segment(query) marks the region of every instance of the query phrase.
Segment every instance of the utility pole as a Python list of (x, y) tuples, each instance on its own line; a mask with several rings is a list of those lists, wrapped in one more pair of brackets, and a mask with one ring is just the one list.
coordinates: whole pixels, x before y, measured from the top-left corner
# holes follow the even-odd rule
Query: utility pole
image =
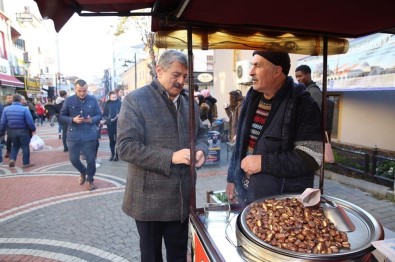
[(135, 73), (135, 89), (137, 89), (137, 66), (136, 55), (136, 51), (134, 54), (134, 59)]

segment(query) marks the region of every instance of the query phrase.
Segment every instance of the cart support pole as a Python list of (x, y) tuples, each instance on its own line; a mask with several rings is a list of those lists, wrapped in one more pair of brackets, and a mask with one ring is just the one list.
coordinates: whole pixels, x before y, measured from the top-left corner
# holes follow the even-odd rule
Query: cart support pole
[(320, 170), (320, 175), (319, 188), (321, 192), (322, 195), (323, 193), (324, 173), (324, 161), (325, 143), (326, 137), (325, 133), (326, 127), (327, 103), (326, 104), (327, 91), (327, 67), (328, 45), (328, 36), (324, 34), (323, 39), (323, 68), (322, 101), (321, 119), (322, 127), (322, 143), (323, 149), (322, 160), (322, 164)]
[(188, 84), (189, 88), (189, 122), (190, 144), (190, 170), (191, 180), (190, 178), (191, 183), (190, 188), (191, 188), (190, 195), (190, 211), (194, 213), (196, 212), (196, 190), (195, 186), (196, 182), (195, 157), (195, 142), (196, 144), (195, 131), (196, 126), (195, 123), (195, 106), (194, 93), (193, 70), (193, 62), (192, 39), (192, 31), (191, 27), (187, 27), (187, 32), (188, 57), (189, 70), (189, 80)]

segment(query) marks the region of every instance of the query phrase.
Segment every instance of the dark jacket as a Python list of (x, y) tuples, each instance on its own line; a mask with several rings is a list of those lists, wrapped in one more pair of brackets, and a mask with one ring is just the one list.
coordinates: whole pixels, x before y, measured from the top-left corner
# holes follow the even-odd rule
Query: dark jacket
[(44, 105), (44, 107), (46, 111), (46, 115), (48, 116), (52, 116), (56, 114), (56, 109), (53, 103), (48, 103)]
[(302, 193), (306, 187), (313, 187), (314, 177), (314, 172), (321, 165), (322, 157), (322, 140), (319, 108), (308, 92), (304, 91), (304, 86), (295, 84), (292, 78), (288, 77), (284, 85), (274, 97), (271, 110), (257, 141), (254, 151), (254, 155), (262, 155), (262, 165), (260, 173), (251, 175), (248, 190), (243, 187), (242, 182), (245, 175), (240, 166), (242, 160), (246, 155), (249, 140), (251, 123), (262, 95), (251, 88), (248, 92), (240, 115), (235, 146), (228, 172), (227, 182), (235, 183), (237, 192), (241, 201), (251, 202), (262, 197), (286, 193)]
[[(73, 95), (66, 99), (60, 113), (60, 122), (67, 124), (67, 140), (72, 140), (87, 141), (96, 140), (98, 137), (97, 127), (102, 117), (101, 109), (95, 97), (88, 94), (82, 101), (77, 95)], [(82, 117), (87, 118), (88, 116), (92, 119), (92, 123), (84, 123), (78, 124), (73, 122), (72, 119), (79, 115)]]
[[(134, 219), (144, 221), (183, 221), (188, 218), (189, 212), (191, 185), (190, 167), (182, 164), (172, 164), (173, 152), (190, 147), (189, 122), (189, 105), (188, 96), (183, 90), (179, 97), (177, 110), (169, 99), (165, 90), (156, 78), (151, 83), (130, 93), (123, 99), (118, 123), (117, 148), (120, 158), (128, 163), (128, 173), (123, 206), (123, 211)], [(194, 133), (197, 151), (202, 150), (207, 157), (208, 151), (208, 146), (204, 128), (199, 118), (199, 113), (197, 103), (195, 103), (195, 128)]]
[(311, 82), (310, 81), (306, 87), (306, 89), (310, 94), (314, 100), (317, 104), (321, 111), (322, 103), (322, 94), (321, 90), (316, 83), (317, 82), (312, 81)]
[(29, 111), (28, 107), (23, 106), (20, 102), (13, 102), (12, 105), (5, 107), (1, 118), (0, 127), (0, 131), (3, 135), (6, 129), (27, 129), (33, 132), (37, 131), (36, 130), (31, 113)]
[(119, 114), (121, 106), (121, 100), (119, 99), (117, 99), (113, 101), (111, 100), (109, 100), (104, 104), (103, 117), (104, 118), (112, 119), (113, 121), (110, 122), (111, 125), (117, 125), (117, 115)]
[(205, 98), (205, 103), (209, 106), (209, 110), (208, 111), (207, 116), (210, 122), (211, 123), (212, 123), (218, 118), (217, 105), (216, 106), (217, 99), (213, 97), (211, 95)]

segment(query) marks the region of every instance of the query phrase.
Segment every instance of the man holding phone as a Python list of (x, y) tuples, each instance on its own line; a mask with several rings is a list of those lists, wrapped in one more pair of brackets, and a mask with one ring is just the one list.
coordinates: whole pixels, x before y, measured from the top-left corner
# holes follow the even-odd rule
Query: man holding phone
[[(94, 180), (93, 178), (96, 172), (96, 168), (95, 161), (97, 140), (98, 138), (97, 127), (102, 117), (102, 113), (99, 105), (95, 97), (88, 94), (88, 85), (84, 80), (80, 79), (75, 82), (75, 90), (76, 94), (67, 98), (60, 112), (60, 120), (63, 124), (67, 124), (67, 143), (69, 151), (69, 159), (72, 164), (80, 173), (79, 184), (83, 185), (87, 179), (88, 183), (87, 189), (91, 191), (95, 189)], [(80, 159), (80, 153), (86, 156), (87, 167), (82, 163)]]

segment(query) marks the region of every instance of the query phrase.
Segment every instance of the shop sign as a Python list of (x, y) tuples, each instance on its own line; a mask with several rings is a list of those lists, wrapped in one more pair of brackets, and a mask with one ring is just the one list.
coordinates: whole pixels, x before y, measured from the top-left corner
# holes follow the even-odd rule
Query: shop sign
[(16, 18), (18, 22), (32, 22), (33, 20), (32, 14), (30, 13), (16, 13)]
[(213, 80), (213, 75), (208, 73), (202, 73), (200, 74), (199, 74), (197, 78), (200, 82), (205, 83), (212, 82)]
[(0, 66), (0, 73), (7, 74), (7, 68), (4, 66)]
[[(394, 90), (395, 88), (395, 35), (389, 34), (379, 33), (367, 36), (350, 40), (350, 45), (349, 50), (346, 54), (336, 55), (330, 55), (327, 62), (328, 66), (327, 78), (328, 84), (328, 91), (383, 90)], [(297, 65), (306, 64), (311, 68), (311, 74), (313, 81), (316, 81), (319, 86), (322, 87), (323, 67), (322, 56), (309, 56), (309, 57), (298, 60)]]
[(26, 85), (26, 90), (27, 92), (30, 91), (40, 92), (40, 84), (39, 80), (37, 80), (33, 78), (26, 78), (25, 87)]
[(213, 84), (213, 73), (211, 72), (193, 72), (194, 82), (194, 84)]
[(10, 75), (10, 65), (8, 60), (6, 59), (0, 58), (0, 73), (1, 73), (5, 74)]

